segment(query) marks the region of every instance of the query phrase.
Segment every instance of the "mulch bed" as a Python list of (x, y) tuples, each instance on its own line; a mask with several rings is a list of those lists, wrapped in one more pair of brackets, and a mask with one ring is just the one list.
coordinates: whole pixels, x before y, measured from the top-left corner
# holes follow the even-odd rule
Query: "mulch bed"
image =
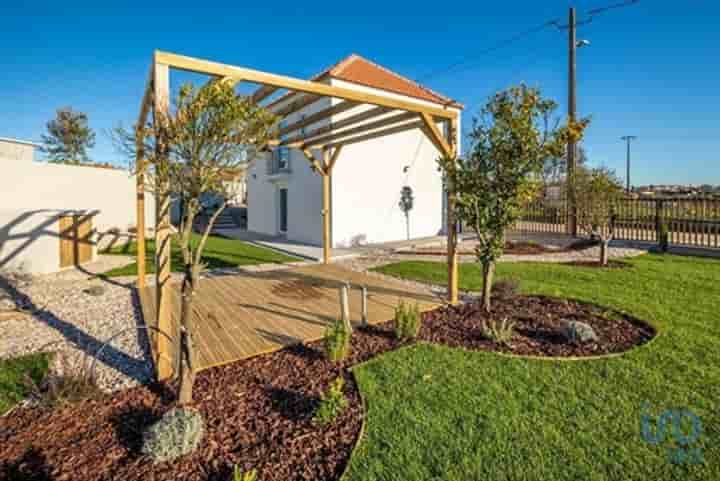
[[(586, 249), (597, 245), (596, 241), (580, 239), (562, 248), (554, 248), (548, 247), (542, 244), (530, 241), (506, 241), (502, 254), (511, 255), (532, 255), (553, 254), (577, 251)], [(433, 247), (419, 247), (413, 250), (402, 250), (397, 253), (407, 255), (413, 255), (444, 256), (448, 254), (446, 250)], [(474, 250), (459, 250), (457, 255), (475, 255)]]
[[(197, 452), (178, 461), (156, 465), (140, 454), (141, 431), (173, 406), (174, 387), (163, 384), (134, 388), (97, 401), (86, 401), (54, 410), (20, 409), (0, 420), (0, 479), (57, 481), (132, 480), (231, 480), (232, 467), (237, 463), (244, 469), (257, 468), (259, 480), (338, 480), (347, 463), (361, 428), (363, 413), (359, 392), (348, 367), (400, 346), (389, 323), (355, 330), (352, 341), (352, 354), (344, 363), (335, 366), (323, 358), (319, 342), (290, 347), (279, 351), (199, 373), (195, 392), (196, 406), (206, 421), (206, 436)], [(455, 347), (535, 355), (582, 356), (624, 351), (649, 340), (655, 332), (650, 327), (636, 320), (591, 305), (542, 297), (524, 297), (498, 290), (492, 318), (508, 316), (517, 321), (515, 336), (509, 346), (499, 346), (481, 336), (480, 328), (487, 315), (475, 304), (440, 308), (425, 314), (419, 339)], [(331, 426), (321, 427), (312, 420), (320, 395), (337, 376), (345, 377), (349, 406)], [(580, 320), (593, 326), (600, 337), (599, 344), (569, 345), (557, 332), (563, 320)]]
[(609, 260), (607, 265), (603, 266), (600, 261), (592, 260), (584, 260), (582, 261), (574, 261), (563, 263), (564, 265), (568, 265), (578, 267), (587, 267), (609, 269), (617, 269), (628, 268), (632, 267), (632, 264), (623, 261), (617, 260)]

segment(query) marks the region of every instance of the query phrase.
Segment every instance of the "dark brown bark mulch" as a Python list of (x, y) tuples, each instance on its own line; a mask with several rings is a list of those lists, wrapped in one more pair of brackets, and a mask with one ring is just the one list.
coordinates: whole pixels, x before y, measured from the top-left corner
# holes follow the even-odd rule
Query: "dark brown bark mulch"
[(609, 260), (607, 264), (603, 266), (599, 260), (584, 260), (580, 261), (574, 261), (563, 263), (565, 265), (580, 267), (587, 267), (609, 269), (616, 269), (629, 268), (633, 266), (630, 263), (618, 260)]
[[(232, 467), (237, 463), (244, 469), (257, 468), (260, 480), (337, 480), (348, 460), (361, 428), (363, 414), (360, 396), (348, 367), (400, 346), (393, 336), (392, 323), (356, 330), (353, 336), (351, 356), (341, 365), (334, 365), (323, 358), (319, 342), (297, 346), (202, 372), (198, 377), (195, 393), (196, 407), (206, 420), (206, 435), (198, 451), (178, 461), (156, 465), (140, 454), (142, 430), (173, 406), (173, 387), (161, 384), (127, 390), (101, 400), (87, 401), (54, 410), (22, 409), (0, 420), (0, 479), (56, 481), (132, 480), (231, 480)], [(480, 328), (487, 315), (475, 304), (440, 308), (425, 314), (419, 339), (457, 347), (537, 355), (580, 356), (623, 351), (648, 340), (653, 334), (652, 328), (640, 322), (618, 314), (608, 315), (603, 308), (575, 302), (539, 297), (525, 297), (499, 292), (492, 318), (510, 317), (516, 321), (516, 332), (509, 347), (499, 346), (482, 337)], [(337, 376), (344, 376), (349, 406), (333, 424), (323, 428), (312, 421), (320, 395)], [(593, 326), (600, 337), (599, 344), (569, 345), (558, 332), (563, 320), (580, 320)]]
[[(561, 248), (551, 248), (539, 243), (528, 241), (506, 241), (502, 254), (513, 255), (531, 255), (552, 254), (577, 251), (586, 249), (598, 245), (597, 241), (586, 239), (579, 239), (565, 247)], [(419, 247), (413, 250), (403, 250), (399, 252), (401, 254), (439, 256), (447, 255), (447, 251), (442, 249), (428, 247), (428, 248)], [(475, 255), (474, 250), (460, 250), (457, 255)]]

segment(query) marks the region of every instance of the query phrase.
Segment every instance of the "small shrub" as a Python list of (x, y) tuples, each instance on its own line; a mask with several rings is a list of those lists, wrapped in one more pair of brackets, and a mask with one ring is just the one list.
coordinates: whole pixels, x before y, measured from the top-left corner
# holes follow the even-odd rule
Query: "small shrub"
[(395, 333), (397, 338), (403, 341), (414, 339), (418, 336), (421, 326), (421, 317), (419, 307), (417, 303), (412, 306), (408, 305), (402, 300), (395, 309)]
[(343, 393), (344, 381), (343, 377), (337, 377), (331, 384), (327, 392), (322, 395), (320, 404), (314, 416), (315, 421), (322, 425), (326, 425), (334, 421), (337, 417), (348, 405), (348, 401)]
[(326, 355), (331, 362), (338, 362), (346, 358), (350, 350), (350, 342), (352, 333), (348, 329), (346, 325), (340, 320), (336, 320), (334, 323), (326, 328), (324, 336), (324, 347)]
[(65, 353), (56, 353), (48, 373), (39, 383), (28, 376), (26, 382), (32, 398), (40, 405), (48, 407), (55, 407), (85, 400), (93, 400), (101, 398), (104, 394), (95, 377), (82, 357), (74, 360)]
[(494, 282), (492, 288), (492, 294), (497, 298), (504, 299), (508, 299), (514, 297), (519, 291), (519, 280), (512, 278), (508, 279), (505, 279)]
[(257, 472), (254, 468), (246, 472), (241, 470), (239, 466), (236, 465), (234, 469), (233, 481), (257, 481)]
[(486, 338), (498, 344), (508, 346), (514, 333), (515, 322), (510, 320), (509, 318), (505, 318), (499, 321), (493, 320), (489, 320), (484, 323), (482, 329), (482, 335)]
[(164, 462), (173, 460), (193, 452), (199, 445), (204, 433), (204, 423), (201, 415), (196, 411), (185, 409), (174, 409), (167, 412), (163, 417), (144, 432), (143, 439), (142, 452), (152, 458), (156, 462)]

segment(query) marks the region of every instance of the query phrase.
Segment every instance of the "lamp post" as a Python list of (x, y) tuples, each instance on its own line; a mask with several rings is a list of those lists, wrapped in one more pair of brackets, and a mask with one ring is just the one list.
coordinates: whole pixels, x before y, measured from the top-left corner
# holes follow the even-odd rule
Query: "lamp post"
[(630, 155), (631, 147), (631, 141), (637, 139), (637, 136), (624, 136), (620, 139), (626, 141), (627, 148), (626, 153), (626, 183), (627, 185), (626, 189), (628, 196), (631, 192), (631, 153)]

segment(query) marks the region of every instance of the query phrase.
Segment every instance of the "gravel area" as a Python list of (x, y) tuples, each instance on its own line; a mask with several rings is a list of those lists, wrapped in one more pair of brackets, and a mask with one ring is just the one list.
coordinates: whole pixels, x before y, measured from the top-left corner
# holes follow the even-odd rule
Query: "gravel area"
[[(82, 268), (67, 270), (56, 274), (31, 277), (0, 273), (0, 322), (3, 334), (0, 338), (0, 358), (7, 358), (35, 352), (56, 352), (54, 370), (79, 369), (85, 364), (89, 366), (93, 358), (97, 358), (95, 371), (100, 387), (107, 391), (117, 390), (148, 381), (152, 376), (152, 368), (149, 359), (145, 332), (136, 329), (141, 320), (139, 303), (133, 285), (134, 280), (102, 280), (92, 274), (127, 263), (127, 259), (115, 256), (101, 256), (100, 260)], [(112, 336), (123, 331), (114, 341), (97, 354), (104, 342)]]

